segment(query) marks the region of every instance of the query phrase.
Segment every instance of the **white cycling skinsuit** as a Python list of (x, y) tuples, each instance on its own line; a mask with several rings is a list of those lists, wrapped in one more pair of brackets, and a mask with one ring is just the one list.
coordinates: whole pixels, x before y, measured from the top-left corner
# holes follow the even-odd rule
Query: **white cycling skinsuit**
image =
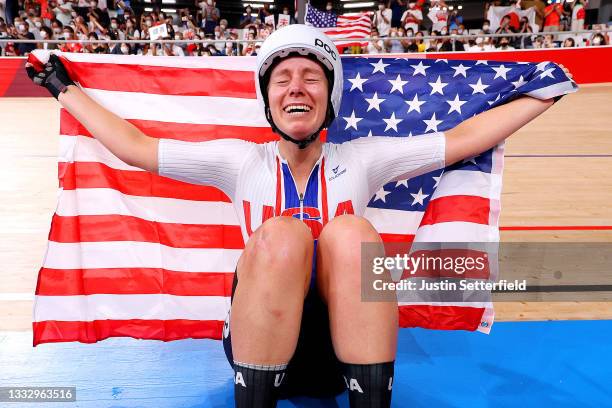
[(369, 137), (339, 144), (324, 143), (321, 155), (309, 176), (306, 188), (301, 196), (298, 192), (288, 164), (280, 155), (277, 142), (258, 144), (237, 139), (223, 139), (196, 143), (179, 141), (171, 139), (160, 139), (158, 149), (159, 175), (191, 183), (217, 187), (231, 198), (238, 218), (245, 243), (253, 232), (266, 220), (274, 216), (293, 216), (308, 224), (315, 240), (327, 222), (336, 216), (343, 214), (362, 216), (371, 197), (389, 181), (407, 179), (442, 168), (445, 164), (445, 137), (443, 133), (433, 133), (425, 135), (406, 138), (380, 137)]

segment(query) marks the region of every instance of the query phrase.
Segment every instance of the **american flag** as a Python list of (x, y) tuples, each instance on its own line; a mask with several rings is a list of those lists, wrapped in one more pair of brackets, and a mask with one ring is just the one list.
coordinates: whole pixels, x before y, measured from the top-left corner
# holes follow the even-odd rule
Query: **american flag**
[[(38, 278), (34, 314), (34, 345), (49, 342), (76, 341), (88, 343), (119, 336), (168, 341), (189, 338), (221, 338), (223, 322), (229, 307), (234, 267), (244, 245), (229, 197), (213, 188), (175, 181), (126, 165), (101, 145), (78, 121), (62, 108), (60, 126), (59, 185), (58, 203), (51, 224), (48, 246)], [(253, 73), (256, 59), (248, 57), (198, 58), (74, 54), (62, 54), (70, 75), (88, 95), (150, 136), (195, 141), (223, 138), (238, 138), (259, 142), (276, 140), (256, 100)], [(328, 140), (337, 143), (373, 134), (404, 138), (447, 129), (479, 112), (524, 94), (544, 99), (573, 91), (575, 86), (553, 63), (529, 64), (386, 58), (344, 58), (344, 95), (340, 114), (327, 133)], [(368, 216), (387, 241), (496, 241), (501, 185), (502, 147), (429, 175), (388, 184), (371, 199)], [(441, 304), (433, 300), (426, 304), (400, 304), (402, 328), (416, 326), (443, 329), (487, 330), (493, 318), (490, 302), (468, 305)], [(45, 60), (44, 51), (34, 51), (38, 59)]]
[[(371, 25), (371, 19), (369, 13), (364, 12), (353, 15), (338, 15), (333, 12), (324, 12), (317, 9), (309, 4), (306, 5), (305, 23), (311, 25), (320, 29), (333, 40), (342, 39), (361, 39), (370, 37)], [(367, 46), (367, 41), (335, 41), (336, 45), (340, 47), (357, 46)]]

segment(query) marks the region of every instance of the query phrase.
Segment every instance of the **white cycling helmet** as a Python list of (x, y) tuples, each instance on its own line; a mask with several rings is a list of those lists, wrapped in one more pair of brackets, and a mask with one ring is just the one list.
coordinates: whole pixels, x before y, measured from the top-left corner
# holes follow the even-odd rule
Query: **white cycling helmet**
[[(338, 114), (340, 109), (343, 87), (343, 76), (342, 65), (338, 51), (333, 42), (319, 29), (301, 24), (292, 24), (284, 27), (272, 33), (263, 43), (258, 53), (255, 75), (257, 98), (263, 105), (266, 117), (275, 132), (280, 134), (283, 138), (296, 144), (302, 149), (314, 141), (322, 129), (328, 126)], [(329, 94), (327, 115), (320, 129), (308, 138), (300, 141), (292, 138), (284, 133), (274, 124), (270, 111), (267, 95), (267, 87), (271, 71), (276, 64), (290, 56), (303, 56), (311, 58), (321, 64), (329, 82)]]

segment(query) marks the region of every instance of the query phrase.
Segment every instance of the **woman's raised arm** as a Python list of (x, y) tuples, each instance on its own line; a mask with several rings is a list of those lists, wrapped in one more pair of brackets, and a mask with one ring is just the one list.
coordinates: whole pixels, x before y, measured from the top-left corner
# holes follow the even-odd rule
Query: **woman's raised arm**
[(69, 77), (60, 59), (52, 53), (42, 72), (37, 72), (29, 63), (25, 66), (30, 77), (36, 84), (46, 87), (51, 93), (91, 134), (116, 156), (127, 164), (157, 173), (158, 169), (158, 139), (147, 136), (132, 124), (116, 115), (103, 107), (78, 88)]

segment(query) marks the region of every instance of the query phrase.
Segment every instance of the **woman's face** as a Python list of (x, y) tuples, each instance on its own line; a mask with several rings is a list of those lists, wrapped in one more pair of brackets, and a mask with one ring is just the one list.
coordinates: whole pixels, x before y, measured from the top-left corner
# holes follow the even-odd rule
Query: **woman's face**
[(268, 97), (271, 114), (275, 124), (285, 133), (298, 140), (304, 139), (318, 130), (321, 126), (326, 116), (328, 100), (328, 82), (322, 67), (317, 63), (305, 57), (292, 57), (284, 60), (273, 69), (268, 86)]

